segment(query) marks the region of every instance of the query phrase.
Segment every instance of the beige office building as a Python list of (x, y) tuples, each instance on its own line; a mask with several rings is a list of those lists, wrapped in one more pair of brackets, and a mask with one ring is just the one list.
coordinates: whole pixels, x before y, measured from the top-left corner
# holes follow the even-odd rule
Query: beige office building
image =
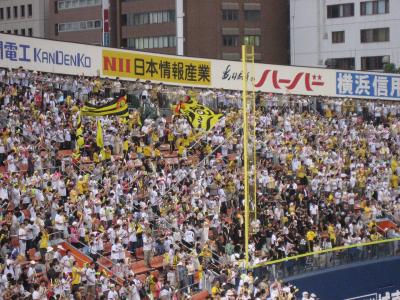
[(45, 26), (48, 14), (48, 0), (0, 0), (0, 32), (14, 34), (38, 37), (47, 37), (47, 27)]

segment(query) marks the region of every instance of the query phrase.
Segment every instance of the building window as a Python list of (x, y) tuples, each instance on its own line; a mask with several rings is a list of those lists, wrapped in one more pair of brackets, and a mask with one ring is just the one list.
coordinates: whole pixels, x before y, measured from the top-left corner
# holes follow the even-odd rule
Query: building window
[(3, 20), (4, 18), (4, 8), (0, 8), (0, 20)]
[(33, 35), (33, 29), (32, 28), (28, 28), (28, 36), (32, 37)]
[(348, 3), (346, 4), (328, 5), (327, 8), (327, 16), (328, 18), (332, 18), (349, 17), (354, 16), (354, 3)]
[(152, 24), (161, 23), (165, 23), (174, 22), (175, 20), (175, 11), (173, 10), (168, 10), (170, 11), (165, 11), (153, 12), (149, 13), (149, 23)]
[(18, 29), (15, 29), (14, 32), (15, 35), (18, 35)]
[(6, 11), (7, 9), (7, 19), (10, 19), (11, 17), (11, 7), (7, 7)]
[(28, 4), (28, 17), (32, 17), (32, 4)]
[(7, 30), (7, 33), (10, 34), (11, 34), (11, 30)]
[(25, 29), (21, 29), (21, 35), (25, 36), (26, 34), (26, 30)]
[(330, 68), (346, 70), (354, 70), (355, 68), (355, 59), (354, 57), (351, 57), (347, 58), (341, 58), (327, 59), (327, 67)]
[(247, 45), (260, 46), (260, 36), (258, 35), (247, 35), (245, 36), (244, 37), (244, 44)]
[(18, 6), (14, 6), (13, 9), (13, 16), (14, 18), (18, 18)]
[(128, 16), (127, 23), (128, 26), (132, 26), (139, 25), (149, 24), (149, 14), (147, 13), (143, 14), (133, 14), (133, 20), (132, 18), (129, 14)]
[(360, 4), (360, 14), (363, 16), (368, 15), (385, 14), (389, 13), (389, 0), (378, 0), (374, 1), (370, 1), (362, 2)]
[(121, 48), (127, 48), (128, 47), (128, 43), (127, 38), (123, 38), (121, 41)]
[(245, 10), (245, 20), (248, 21), (259, 21), (261, 16), (261, 14), (260, 10)]
[(335, 31), (337, 32), (332, 32), (332, 43), (344, 43), (345, 41), (345, 32), (343, 31)]
[(238, 36), (236, 35), (223, 35), (223, 46), (228, 47), (237, 47), (238, 45)]
[(388, 42), (390, 39), (390, 35), (389, 28), (376, 28), (374, 29), (365, 29), (361, 30), (361, 43), (384, 42)]
[(20, 14), (23, 19), (25, 16), (25, 5), (21, 5), (20, 8)]
[(123, 14), (122, 16), (121, 14), (121, 21), (120, 19), (121, 25), (122, 26), (126, 26), (127, 24), (127, 14)]
[(165, 48), (172, 48), (176, 47), (176, 37), (174, 36), (157, 36), (153, 37), (148, 37), (128, 38), (127, 41), (127, 47), (133, 49), (144, 49)]
[(175, 22), (175, 11), (173, 10), (169, 10), (167, 11), (163, 11), (149, 12), (133, 14), (127, 14), (127, 18), (126, 22), (127, 26), (136, 26), (148, 24), (159, 24), (164, 23)]
[(90, 20), (86, 21), (79, 21), (75, 22), (63, 23), (58, 24), (58, 32), (69, 32), (80, 31), (97, 29), (102, 28), (102, 21), (100, 20)]
[(86, 7), (101, 5), (102, 4), (102, 0), (59, 0), (58, 3), (57, 8), (58, 6), (58, 10), (70, 9)]
[(233, 21), (238, 20), (238, 10), (227, 9), (223, 9), (225, 10), (222, 10), (222, 16), (223, 20), (228, 21)]
[(383, 60), (384, 56), (372, 56), (368, 57), (361, 57), (361, 66), (362, 70), (382, 70), (384, 66)]

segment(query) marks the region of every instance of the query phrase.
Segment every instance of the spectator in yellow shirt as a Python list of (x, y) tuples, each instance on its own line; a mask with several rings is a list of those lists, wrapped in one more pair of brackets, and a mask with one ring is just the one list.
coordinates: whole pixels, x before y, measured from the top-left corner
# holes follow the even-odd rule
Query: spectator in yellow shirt
[(332, 246), (334, 246), (336, 242), (336, 237), (335, 228), (333, 224), (329, 224), (328, 226), (328, 230), (329, 238), (332, 244)]
[(211, 293), (214, 300), (214, 297), (218, 297), (219, 296), (221, 291), (219, 282), (220, 281), (216, 280), (211, 290)]
[(154, 154), (157, 159), (160, 158), (161, 158), (161, 152), (157, 147), (154, 151)]
[(372, 215), (372, 210), (368, 202), (367, 202), (365, 207), (364, 208), (364, 213), (367, 218), (370, 219)]
[(125, 159), (127, 158), (129, 147), (129, 140), (125, 139), (123, 143), (123, 154)]
[(186, 155), (186, 149), (184, 145), (182, 144), (178, 146), (178, 156), (181, 157), (185, 157)]
[(71, 281), (72, 288), (72, 292), (74, 293), (78, 291), (80, 287), (81, 283), (81, 277), (82, 271), (78, 266), (78, 262), (75, 262), (75, 264), (73, 268), (72, 269), (72, 283)]
[(105, 159), (106, 161), (110, 161), (111, 159), (111, 154), (112, 156), (111, 151), (111, 149), (107, 147), (104, 152), (105, 154)]
[(42, 258), (44, 258), (47, 251), (48, 244), (49, 238), (49, 234), (46, 229), (43, 228), (41, 232), (41, 237), (39, 243), (39, 250)]
[(143, 148), (143, 153), (146, 158), (150, 158), (152, 154), (152, 150), (150, 145), (149, 147), (148, 145), (144, 147)]
[(94, 152), (93, 157), (93, 162), (95, 163), (99, 163), (100, 161), (100, 160), (99, 156), (97, 152)]
[(84, 186), (84, 181), (83, 177), (81, 178), (79, 178), (77, 182), (76, 188), (78, 192), (78, 195), (82, 195), (84, 193), (84, 189), (83, 184)]
[(393, 189), (397, 189), (398, 188), (399, 178), (396, 174), (397, 173), (393, 173), (391, 177), (391, 185)]
[(315, 240), (316, 234), (311, 228), (307, 233), (306, 236), (308, 244), (308, 248), (309, 252), (311, 252), (313, 248), (314, 238)]
[(167, 136), (167, 140), (170, 146), (170, 150), (171, 154), (175, 149), (175, 145), (174, 140), (175, 139), (174, 135), (172, 131), (169, 131)]
[(157, 131), (153, 131), (151, 135), (151, 140), (153, 144), (155, 144), (159, 142), (159, 137), (156, 132)]
[(139, 144), (136, 148), (136, 152), (138, 156), (139, 159), (143, 158), (143, 147), (140, 145)]

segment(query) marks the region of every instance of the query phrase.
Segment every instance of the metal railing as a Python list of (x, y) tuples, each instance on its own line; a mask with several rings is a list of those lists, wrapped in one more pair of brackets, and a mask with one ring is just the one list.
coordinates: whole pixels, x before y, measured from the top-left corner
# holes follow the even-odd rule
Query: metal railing
[[(110, 263), (114, 266), (115, 264), (112, 260), (96, 251), (89, 245), (78, 240), (76, 243), (82, 246), (82, 250), (81, 248), (77, 249), (87, 256), (92, 259), (91, 255), (95, 255), (105, 260)], [(67, 242), (70, 244), (72, 243)], [(76, 248), (75, 246), (72, 247)]]
[(275, 260), (263, 262), (259, 264), (251, 266), (249, 270), (253, 271), (254, 277), (261, 279), (272, 280), (283, 279), (316, 271), (347, 265), (354, 263), (366, 262), (391, 257), (400, 256), (400, 238), (389, 239), (338, 247), (311, 252)]

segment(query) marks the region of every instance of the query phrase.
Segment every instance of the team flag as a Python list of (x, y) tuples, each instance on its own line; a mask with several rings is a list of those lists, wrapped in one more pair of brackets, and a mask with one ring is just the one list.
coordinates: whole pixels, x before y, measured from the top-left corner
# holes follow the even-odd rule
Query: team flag
[(81, 120), (81, 114), (79, 111), (77, 120), (76, 137), (76, 141), (75, 150), (73, 154), (72, 153), (72, 158), (77, 161), (78, 160), (80, 159), (81, 153), (81, 149), (83, 149), (85, 144), (83, 136), (83, 128)]
[(103, 161), (105, 158), (105, 153), (104, 146), (103, 133), (102, 129), (101, 122), (100, 120), (97, 120), (97, 125), (96, 142), (97, 146), (100, 150), (99, 154), (101, 155)]
[(100, 120), (97, 120), (97, 130), (96, 141), (97, 145), (101, 150), (104, 147), (103, 136), (102, 128)]
[(88, 103), (85, 104), (81, 110), (83, 116), (87, 116), (98, 117), (102, 116), (115, 115), (121, 117), (127, 117), (129, 116), (127, 100), (126, 101), (126, 96), (123, 96), (116, 100), (114, 100), (102, 105), (95, 105)]
[(79, 112), (77, 122), (76, 136), (77, 138), (83, 135), (83, 129), (81, 119), (81, 115)]
[(84, 143), (83, 132), (83, 128), (81, 120), (81, 113), (79, 113), (78, 116), (77, 122), (76, 139), (77, 150), (79, 151), (84, 147), (85, 141)]
[(184, 117), (190, 124), (193, 128), (200, 129), (207, 131), (211, 130), (216, 124), (223, 116), (223, 114), (218, 114), (206, 106), (199, 104), (195, 99), (187, 97), (189, 98), (184, 102), (182, 102), (177, 105), (173, 107), (176, 113), (184, 115)]

